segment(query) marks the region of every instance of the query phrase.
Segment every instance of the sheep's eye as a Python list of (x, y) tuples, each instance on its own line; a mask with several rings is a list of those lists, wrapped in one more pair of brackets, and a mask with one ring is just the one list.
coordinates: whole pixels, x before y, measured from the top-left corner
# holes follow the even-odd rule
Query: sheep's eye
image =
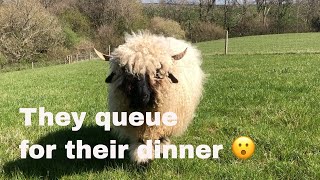
[(156, 71), (155, 78), (159, 79), (163, 79), (163, 77), (161, 73), (160, 69), (157, 69)]
[(155, 78), (160, 79), (161, 79), (161, 75), (158, 73), (156, 73)]

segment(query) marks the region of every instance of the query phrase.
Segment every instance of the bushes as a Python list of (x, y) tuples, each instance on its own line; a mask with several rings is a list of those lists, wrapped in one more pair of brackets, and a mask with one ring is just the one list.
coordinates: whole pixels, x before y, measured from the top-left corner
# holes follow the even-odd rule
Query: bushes
[(59, 15), (59, 19), (68, 27), (74, 32), (80, 35), (85, 36), (89, 36), (92, 34), (91, 31), (90, 23), (89, 19), (78, 10), (69, 8), (70, 9), (67, 9)]
[(111, 26), (104, 25), (99, 28), (95, 38), (96, 39), (95, 41), (98, 48), (102, 50), (101, 51), (107, 52), (108, 50), (108, 46), (115, 47), (125, 42), (124, 41), (123, 35), (122, 35), (118, 32), (115, 30), (114, 26), (111, 25)]
[(102, 26), (111, 24), (119, 26), (121, 31), (125, 31), (139, 29), (143, 24), (144, 19), (142, 9), (142, 3), (138, 0), (77, 0), (76, 5), (82, 13), (86, 15), (97, 28)]
[(75, 3), (80, 12), (84, 14), (91, 21), (92, 25), (91, 27), (95, 34), (91, 36), (94, 40), (96, 47), (102, 50), (108, 50), (109, 45), (115, 47), (124, 42), (124, 33), (146, 28), (147, 22), (143, 14), (142, 9), (142, 3), (138, 0), (79, 0)]
[(81, 37), (70, 28), (71, 27), (65, 26), (67, 27), (63, 27), (63, 31), (65, 38), (64, 44), (67, 48), (71, 49), (72, 48), (78, 43), (81, 41)]
[(38, 55), (42, 55), (46, 53), (49, 49), (54, 48), (62, 44), (64, 40), (63, 37), (62, 29), (56, 17), (49, 14), (42, 6), (38, 1), (34, 0), (27, 0), (21, 1), (7, 3), (0, 6), (0, 51), (6, 58), (11, 63), (19, 62), (24, 59), (25, 60), (29, 60), (34, 58)]
[(230, 32), (231, 36), (235, 37), (240, 36), (256, 35), (263, 34), (267, 33), (267, 29), (264, 27), (262, 22), (259, 21), (260, 17), (256, 14), (245, 14), (247, 15), (243, 15), (243, 16), (235, 26), (231, 28)]
[(0, 53), (0, 69), (3, 68), (3, 67), (7, 62), (6, 58)]
[(224, 29), (221, 27), (215, 24), (206, 22), (197, 22), (193, 24), (192, 24), (187, 36), (189, 40), (190, 39), (193, 42), (207, 41), (212, 40), (224, 38)]
[(60, 62), (64, 62), (65, 57), (70, 54), (70, 50), (62, 46), (58, 46), (60, 47), (51, 48), (48, 52), (46, 58), (44, 58), (44, 61), (51, 61)]
[(314, 17), (311, 22), (311, 25), (314, 30), (318, 32), (320, 32), (320, 17)]
[(151, 19), (150, 26), (149, 28), (152, 33), (158, 34), (162, 34), (166, 36), (173, 36), (173, 37), (182, 39), (185, 38), (185, 33), (182, 29), (179, 23), (175, 21), (169, 19), (165, 19), (160, 17), (155, 17)]

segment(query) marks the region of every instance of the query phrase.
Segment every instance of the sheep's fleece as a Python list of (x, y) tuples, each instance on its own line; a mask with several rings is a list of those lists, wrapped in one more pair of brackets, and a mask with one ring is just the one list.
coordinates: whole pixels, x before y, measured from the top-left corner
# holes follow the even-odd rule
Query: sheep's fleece
[[(128, 114), (135, 111), (144, 112), (160, 112), (161, 114), (167, 112), (175, 112), (178, 118), (177, 125), (171, 127), (165, 126), (148, 126), (144, 125), (139, 127), (127, 126), (114, 127), (115, 132), (117, 132), (120, 137), (129, 139), (131, 143), (130, 148), (131, 159), (138, 163), (144, 163), (148, 161), (137, 156), (137, 148), (139, 144), (143, 143), (147, 140), (156, 140), (160, 139), (162, 144), (166, 144), (170, 143), (169, 137), (182, 134), (190, 123), (194, 116), (195, 111), (200, 101), (202, 95), (204, 78), (204, 74), (200, 67), (202, 62), (200, 52), (193, 46), (190, 43), (170, 37), (165, 37), (158, 35), (154, 35), (144, 31), (138, 33), (126, 34), (125, 43), (116, 48), (111, 54), (110, 63), (111, 71), (115, 74), (112, 81), (109, 85), (108, 92), (109, 112), (128, 112)], [(125, 93), (118, 88), (121, 84), (123, 80), (123, 71), (134, 75), (145, 74), (149, 76), (149, 83), (151, 87), (155, 92), (155, 102), (153, 106), (145, 109), (131, 109), (129, 106), (129, 101)], [(180, 54), (186, 50), (186, 52), (182, 58), (178, 60), (173, 59), (174, 55)], [(179, 82), (174, 84), (167, 75), (172, 74)], [(159, 79), (155, 78), (157, 72), (165, 78)]]

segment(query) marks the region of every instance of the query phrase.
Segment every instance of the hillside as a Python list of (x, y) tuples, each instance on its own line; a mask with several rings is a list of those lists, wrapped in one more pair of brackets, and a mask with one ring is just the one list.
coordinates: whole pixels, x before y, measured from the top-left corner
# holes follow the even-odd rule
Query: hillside
[[(292, 54), (301, 53), (320, 53), (320, 33), (293, 33), (291, 34), (282, 34), (268, 35), (252, 36), (233, 38), (229, 38), (229, 45), (228, 52), (231, 54), (271, 54), (294, 53)], [(201, 49), (203, 54), (224, 54), (224, 39), (215, 41), (205, 42), (198, 43), (197, 46)]]
[[(94, 113), (107, 110), (106, 94), (107, 86), (104, 82), (108, 69), (108, 63), (99, 60), (85, 61), (68, 65), (61, 65), (0, 74), (0, 179), (41, 179), (45, 178), (80, 179), (191, 179), (195, 178), (202, 179), (277, 179), (320, 179), (320, 163), (320, 118), (319, 114), (320, 104), (318, 97), (320, 97), (320, 54), (308, 53), (319, 51), (316, 38), (319, 34), (282, 35), (247, 37), (230, 39), (230, 49), (231, 55), (226, 56), (213, 54), (220, 54), (221, 41), (206, 42), (197, 44), (204, 56), (203, 70), (208, 74), (204, 95), (193, 122), (184, 135), (173, 139), (174, 144), (210, 145), (221, 144), (225, 147), (219, 154), (220, 159), (162, 159), (154, 161), (150, 168), (142, 171), (137, 168), (126, 160), (67, 160), (60, 148), (52, 160), (21, 160), (18, 146), (23, 139), (29, 139), (31, 143), (64, 145), (66, 141), (80, 139), (92, 145), (101, 144), (115, 137), (101, 128), (94, 125)], [(88, 113), (84, 127), (78, 132), (71, 132), (71, 125), (66, 127), (39, 127), (36, 120), (31, 127), (23, 127), (23, 117), (19, 112), (19, 107), (39, 107), (41, 106), (54, 113), (61, 111), (70, 112), (74, 111), (79, 112), (83, 111)], [(256, 152), (249, 160), (238, 160), (232, 153), (231, 148), (232, 141), (237, 137), (242, 135), (249, 136), (256, 142)], [(216, 49), (212, 54), (211, 49)]]

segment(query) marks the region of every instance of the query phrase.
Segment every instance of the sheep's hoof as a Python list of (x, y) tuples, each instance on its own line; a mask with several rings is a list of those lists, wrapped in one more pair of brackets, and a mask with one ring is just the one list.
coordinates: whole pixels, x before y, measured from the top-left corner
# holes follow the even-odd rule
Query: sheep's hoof
[(139, 166), (146, 167), (150, 165), (152, 163), (153, 159), (149, 159), (136, 157), (132, 157), (131, 160), (137, 164)]
[(153, 160), (149, 160), (147, 161), (138, 163), (137, 165), (142, 168), (147, 168), (152, 164)]

